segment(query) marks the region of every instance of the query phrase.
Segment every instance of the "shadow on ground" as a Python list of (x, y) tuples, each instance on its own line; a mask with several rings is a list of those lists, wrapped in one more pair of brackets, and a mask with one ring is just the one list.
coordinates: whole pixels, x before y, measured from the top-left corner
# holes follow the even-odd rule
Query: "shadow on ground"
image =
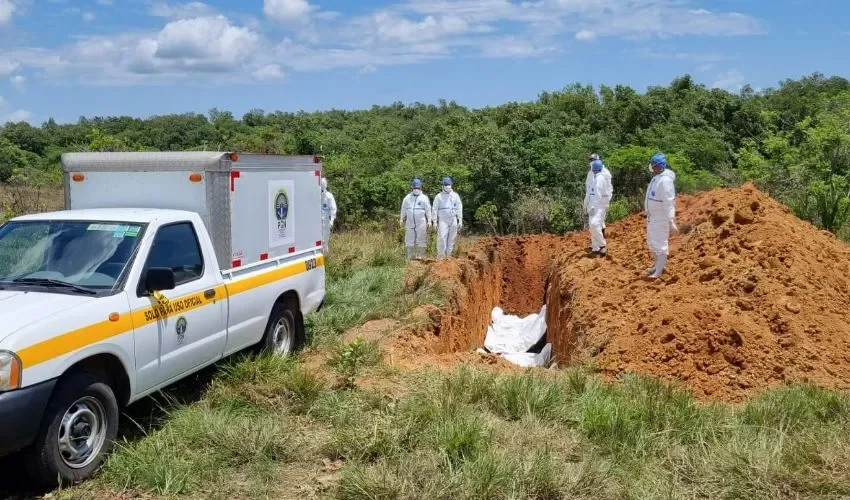
[[(147, 433), (161, 428), (168, 420), (169, 409), (181, 404), (189, 404), (199, 401), (223, 364), (219, 363), (186, 378), (150, 397), (145, 398), (127, 408), (122, 415), (118, 438), (125, 438), (130, 441), (140, 439)], [(53, 489), (36, 486), (26, 471), (21, 454), (0, 458), (0, 499), (9, 500), (40, 498), (50, 493)]]

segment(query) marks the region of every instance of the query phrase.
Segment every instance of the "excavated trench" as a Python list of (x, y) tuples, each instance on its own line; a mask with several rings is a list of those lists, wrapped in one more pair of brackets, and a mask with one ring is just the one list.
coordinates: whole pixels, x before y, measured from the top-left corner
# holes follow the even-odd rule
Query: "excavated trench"
[(794, 382), (806, 382), (829, 388), (850, 389), (850, 275), (850, 247), (833, 236), (793, 216), (788, 209), (750, 185), (741, 188), (717, 190), (697, 196), (682, 196), (677, 203), (677, 217), (682, 233), (670, 237), (671, 258), (662, 281), (649, 281), (644, 274), (651, 260), (645, 244), (645, 220), (640, 214), (608, 226), (608, 259), (587, 258), (587, 232), (560, 237), (544, 235), (480, 240), (465, 257), (432, 263), (426, 275), (448, 289), (448, 303), (430, 312), (428, 331), (415, 337), (415, 356), (438, 355), (438, 363), (465, 356), (474, 359), (476, 349), (482, 346), (494, 306), (520, 316), (536, 313), (546, 304), (547, 342), (552, 344), (553, 360), (561, 367), (591, 359), (602, 375), (615, 377), (623, 373), (641, 373), (681, 382), (700, 399), (736, 401), (761, 390)]
[[(538, 236), (487, 239), (479, 243), (464, 259), (436, 263), (431, 272), (444, 283), (449, 282), (451, 303), (439, 316), (435, 329), (438, 341), (437, 352), (443, 353), (473, 350), (483, 345), (485, 335), (494, 307), (501, 307), (506, 313), (522, 316), (540, 312), (544, 302), (548, 304), (549, 315), (554, 320), (562, 309), (560, 294), (547, 292), (551, 289), (550, 280), (558, 257), (583, 251), (577, 237), (561, 237), (542, 235)], [(570, 343), (550, 327), (546, 340), (552, 343), (555, 356), (560, 352), (568, 353)]]

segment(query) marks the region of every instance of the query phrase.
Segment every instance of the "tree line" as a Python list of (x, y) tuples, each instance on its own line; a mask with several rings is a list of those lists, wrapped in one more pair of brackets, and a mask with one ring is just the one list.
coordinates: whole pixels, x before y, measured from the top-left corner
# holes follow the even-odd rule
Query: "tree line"
[(556, 92), (542, 92), (535, 101), (472, 109), (445, 100), (433, 105), (397, 103), (358, 111), (335, 110), (307, 113), (250, 111), (240, 118), (225, 110), (149, 117), (81, 117), (76, 123), (60, 124), (51, 119), (37, 127), (24, 123), (6, 123), (0, 131), (0, 182), (22, 185), (59, 184), (58, 158), (64, 151), (189, 150), (230, 150), (259, 153), (324, 155), (326, 176), (339, 205), (338, 222), (345, 226), (380, 225), (395, 220), (400, 202), (414, 176), (424, 179), (426, 193), (436, 193), (442, 176), (451, 175), (465, 203), (466, 219), (481, 229), (495, 232), (528, 231), (566, 232), (579, 228), (588, 153), (598, 152), (614, 176), (615, 198), (610, 214), (616, 219), (639, 209), (649, 173), (645, 172), (649, 156), (656, 151), (667, 152), (680, 192), (691, 192), (753, 180), (801, 217), (842, 235), (850, 215), (850, 80), (818, 73), (795, 80), (784, 80), (777, 87), (756, 91), (746, 85), (738, 94), (697, 84), (689, 75), (678, 77), (667, 86), (650, 87), (643, 94), (625, 85), (595, 87), (576, 83)]

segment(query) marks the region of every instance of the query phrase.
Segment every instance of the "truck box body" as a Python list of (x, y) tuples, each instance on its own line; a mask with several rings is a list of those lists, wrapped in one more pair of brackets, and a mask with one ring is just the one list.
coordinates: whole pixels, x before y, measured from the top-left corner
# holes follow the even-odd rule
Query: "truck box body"
[(199, 214), (212, 238), (219, 265), (222, 270), (241, 267), (260, 261), (308, 251), (321, 252), (321, 163), (312, 156), (240, 155), (224, 152), (123, 152), (119, 153), (68, 153), (61, 156), (65, 177), (65, 209), (116, 208), (163, 208), (193, 211)]

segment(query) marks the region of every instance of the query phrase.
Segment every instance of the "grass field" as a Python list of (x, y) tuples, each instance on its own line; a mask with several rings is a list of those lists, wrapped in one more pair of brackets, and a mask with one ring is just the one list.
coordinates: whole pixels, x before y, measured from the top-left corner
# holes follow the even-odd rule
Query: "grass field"
[(391, 318), (402, 321), (415, 306), (442, 300), (440, 290), (426, 287), (406, 294), (403, 287), (404, 263), (399, 242), (390, 235), (352, 233), (335, 236), (329, 266), (327, 307), (308, 318), (309, 347), (296, 359), (265, 357), (230, 360), (129, 411), (119, 448), (94, 481), (52, 494), (59, 498), (123, 497), (424, 499), (443, 498), (614, 498), (848, 498), (850, 492), (850, 396), (802, 386), (779, 389), (740, 405), (702, 405), (677, 388), (654, 379), (630, 376), (609, 384), (586, 369), (498, 372), (475, 366), (458, 366), (451, 370), (402, 371), (384, 362), (377, 343), (363, 340), (340, 341), (340, 334), (370, 319)]

